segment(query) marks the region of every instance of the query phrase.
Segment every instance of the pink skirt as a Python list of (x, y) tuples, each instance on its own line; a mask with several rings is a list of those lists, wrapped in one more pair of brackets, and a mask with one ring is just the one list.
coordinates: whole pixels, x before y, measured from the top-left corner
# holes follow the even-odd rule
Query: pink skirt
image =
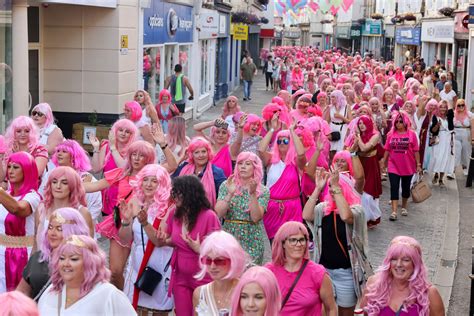
[(100, 224), (99, 222), (96, 226), (96, 231), (104, 237), (111, 240), (115, 240), (120, 246), (130, 248), (132, 242), (128, 243), (124, 243), (120, 238), (118, 234), (118, 229), (115, 225), (114, 221), (113, 214), (109, 214)]

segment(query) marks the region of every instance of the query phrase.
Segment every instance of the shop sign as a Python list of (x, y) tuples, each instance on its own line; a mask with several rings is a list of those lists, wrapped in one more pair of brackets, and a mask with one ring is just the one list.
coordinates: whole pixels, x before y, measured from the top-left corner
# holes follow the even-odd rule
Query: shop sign
[(301, 32), (299, 31), (284, 31), (283, 34), (284, 37), (287, 38), (296, 39), (300, 38), (301, 34)]
[(360, 26), (352, 26), (350, 31), (351, 31), (350, 35), (352, 39), (359, 38), (361, 35), (361, 30)]
[(468, 28), (469, 20), (470, 15), (466, 15), (462, 18), (461, 22), (463, 26), (463, 27), (467, 29)]
[(336, 38), (345, 39), (350, 39), (351, 37), (351, 27), (349, 26), (336, 26)]
[(128, 53), (129, 44), (128, 35), (121, 35), (121, 42), (120, 49), (121, 55), (127, 55)]
[(422, 23), (422, 31), (421, 40), (424, 42), (447, 43), (454, 43), (454, 20), (449, 21), (445, 21), (425, 22)]
[(227, 32), (227, 16), (225, 15), (220, 14), (219, 17), (219, 33), (220, 35), (224, 34), (224, 36)]
[(363, 26), (362, 31), (362, 35), (365, 36), (381, 36), (382, 34), (382, 27), (381, 20), (372, 20), (368, 19), (370, 20), (366, 20), (364, 25)]
[(161, 44), (169, 42), (173, 42), (184, 43), (193, 42), (193, 24), (194, 26), (192, 11), (192, 7), (181, 5), (168, 3), (161, 0), (152, 1), (151, 7), (144, 10), (144, 45)]
[(240, 24), (232, 24), (233, 26), (233, 34), (234, 40), (241, 40), (245, 41), (248, 40), (248, 25)]
[(395, 37), (395, 41), (397, 44), (408, 45), (412, 45), (419, 46), (421, 42), (421, 28), (419, 27), (398, 27), (396, 28)]
[(219, 29), (219, 14), (215, 11), (209, 11), (205, 12), (201, 12), (199, 16), (199, 26), (198, 24), (199, 32), (199, 38), (202, 39), (210, 38), (214, 38), (218, 37)]
[(470, 6), (469, 9), (469, 24), (474, 24), (474, 6)]

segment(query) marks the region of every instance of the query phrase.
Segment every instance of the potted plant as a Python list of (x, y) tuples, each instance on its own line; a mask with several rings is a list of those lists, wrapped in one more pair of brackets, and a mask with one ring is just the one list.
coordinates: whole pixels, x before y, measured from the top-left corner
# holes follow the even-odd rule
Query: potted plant
[(260, 22), (263, 24), (268, 24), (269, 22), (269, 20), (267, 18), (263, 17), (260, 19)]
[(408, 13), (404, 15), (403, 19), (406, 21), (416, 21), (416, 17), (415, 15), (411, 13)]
[(398, 15), (397, 15), (393, 17), (392, 16), (391, 21), (394, 25), (395, 24), (403, 22), (404, 18)]
[(366, 19), (365, 18), (361, 18), (357, 20), (358, 23), (362, 25), (363, 24), (365, 24)]
[(93, 148), (88, 139), (89, 134), (94, 134), (99, 140), (103, 139), (107, 139), (110, 128), (110, 126), (106, 125), (99, 124), (100, 122), (98, 119), (97, 111), (94, 110), (88, 117), (88, 122), (82, 122), (73, 124), (73, 133), (72, 138), (81, 144), (83, 148), (90, 152), (94, 149)]
[(443, 15), (447, 17), (452, 17), (454, 12), (454, 9), (449, 7), (443, 7), (445, 8), (441, 8), (438, 12)]
[(373, 13), (371, 16), (371, 18), (375, 20), (379, 20), (383, 19), (383, 15), (380, 13)]

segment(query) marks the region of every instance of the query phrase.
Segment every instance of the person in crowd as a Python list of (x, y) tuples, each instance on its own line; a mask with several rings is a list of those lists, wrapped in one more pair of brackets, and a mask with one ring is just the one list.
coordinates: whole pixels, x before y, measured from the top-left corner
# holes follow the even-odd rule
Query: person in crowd
[(439, 94), (441, 100), (447, 101), (448, 105), (448, 109), (453, 109), (455, 104), (456, 104), (458, 98), (456, 93), (452, 88), (452, 86), (450, 82), (446, 82), (444, 85), (443, 91), (442, 89)]
[(178, 109), (181, 114), (185, 114), (186, 100), (186, 89), (189, 91), (190, 95), (188, 99), (190, 101), (194, 99), (194, 91), (191, 85), (189, 78), (183, 74), (183, 68), (181, 64), (176, 64), (174, 68), (174, 74), (168, 77), (165, 81), (164, 88), (169, 90), (172, 97), (171, 101)]
[(415, 119), (417, 123), (417, 133), (419, 140), (419, 147), (420, 161), (422, 165), (422, 169), (425, 170), (429, 167), (426, 161), (429, 161), (430, 151), (428, 150), (429, 146), (429, 137), (430, 133), (429, 131), (433, 113), (436, 111), (438, 103), (435, 99), (431, 99), (427, 96), (423, 96), (417, 99), (417, 110), (415, 115)]
[(194, 290), (199, 286), (213, 281), (209, 275), (205, 275), (202, 279), (198, 280), (194, 277), (201, 269), (199, 262), (199, 256), (202, 242), (213, 232), (220, 230), (221, 226), (218, 218), (215, 212), (213, 211), (204, 191), (204, 187), (197, 177), (192, 175), (187, 175), (174, 178), (172, 182), (171, 197), (176, 205), (175, 209), (170, 210), (169, 214), (166, 221), (166, 231), (159, 231), (157, 236), (159, 240), (159, 246), (172, 246), (174, 249), (171, 261), (172, 273), (169, 286), (168, 295), (173, 294), (175, 302), (175, 315), (194, 315), (192, 300)]
[(473, 124), (474, 114), (467, 109), (465, 99), (458, 99), (456, 103), (454, 114), (454, 118), (455, 144), (455, 166), (461, 166), (463, 170), (464, 175), (468, 175), (468, 170), (471, 154), (472, 149), (470, 139), (472, 134), (474, 136), (474, 128)]
[(285, 57), (281, 65), (280, 72), (280, 85), (279, 89), (281, 89), (281, 91), (287, 91), (288, 87), (288, 82), (287, 78), (289, 73), (289, 62), (287, 57)]
[(255, 64), (253, 62), (251, 56), (246, 56), (244, 62), (241, 64), (240, 69), (240, 79), (243, 80), (244, 86), (244, 96), (243, 101), (251, 100), (251, 89), (253, 81), (253, 79), (257, 72), (257, 68)]
[(142, 120), (147, 124), (151, 125), (158, 122), (158, 118), (157, 113), (153, 105), (151, 98), (149, 94), (146, 90), (142, 90), (140, 89), (135, 92), (135, 94), (133, 100), (139, 103), (142, 109)]
[(231, 315), (242, 316), (246, 315), (269, 316), (277, 316), (280, 314), (281, 302), (281, 295), (278, 283), (273, 273), (268, 268), (257, 266), (255, 266), (250, 268), (243, 274), (234, 290), (232, 297), (232, 304)]
[(29, 259), (27, 264), (24, 269), (22, 274), (22, 278), (16, 290), (21, 292), (37, 302), (51, 282), (49, 263), (55, 250), (59, 247), (62, 241), (73, 235), (90, 235), (90, 230), (84, 218), (76, 209), (68, 207), (63, 207), (54, 211), (48, 219), (48, 228), (43, 232), (38, 232), (41, 242), (38, 246), (38, 251), (34, 252)]
[(268, 91), (270, 85), (270, 91), (274, 89), (273, 85), (274, 85), (273, 75), (274, 69), (274, 64), (273, 57), (270, 55), (269, 55), (266, 60), (263, 67), (263, 71), (265, 76), (266, 82), (266, 91)]
[(403, 217), (408, 215), (407, 205), (410, 194), (410, 186), (413, 175), (422, 171), (419, 150), (419, 145), (416, 133), (410, 126), (410, 120), (407, 114), (402, 111), (393, 113), (393, 126), (387, 137), (384, 149), (385, 151), (382, 164), (387, 167), (390, 185), (391, 214), (389, 220), (396, 221), (398, 217), (398, 211), (400, 184), (402, 189), (402, 204), (401, 213)]
[(39, 144), (45, 146), (47, 150), (49, 155), (53, 154), (57, 145), (63, 141), (63, 137), (61, 129), (55, 124), (55, 120), (50, 105), (47, 103), (40, 103), (33, 108), (31, 113), (31, 117), (39, 130)]
[(433, 184), (439, 184), (440, 186), (444, 186), (444, 175), (453, 173), (455, 164), (455, 148), (454, 113), (453, 109), (449, 109), (448, 102), (442, 99), (438, 104), (438, 108), (432, 118), (430, 131), (434, 139), (432, 143), (432, 151), (430, 159), (430, 163), (428, 169), (434, 175), (432, 181)]
[[(309, 198), (303, 210), (303, 218), (307, 221), (314, 223), (313, 229), (314, 241), (318, 249), (314, 253), (314, 261), (325, 267), (332, 281), (338, 307), (338, 315), (353, 315), (357, 301), (362, 295), (362, 289), (364, 285), (364, 273), (370, 273), (363, 270), (366, 265), (362, 262), (367, 259), (367, 225), (364, 211), (361, 205), (359, 192), (355, 191), (353, 184), (346, 176), (340, 176), (339, 168), (335, 168), (329, 173), (321, 168), (316, 170), (316, 188)], [(316, 205), (318, 199), (325, 201)]]
[(40, 316), (36, 303), (30, 298), (24, 294), (19, 291), (12, 291), (0, 294), (0, 304), (2, 305), (2, 309), (0, 312), (0, 316), (20, 315), (25, 316)]
[(134, 123), (137, 128), (139, 132), (138, 139), (144, 140), (148, 142), (154, 146), (153, 138), (151, 134), (151, 126), (142, 120), (142, 109), (139, 103), (135, 101), (130, 101), (125, 103), (124, 108), (124, 118), (128, 119)]
[(278, 97), (282, 98), (289, 112), (291, 109), (291, 94), (286, 90), (280, 90), (277, 94)]
[(274, 133), (271, 140), (269, 144), (269, 149), (273, 146), (276, 135), (280, 130), (286, 129), (289, 124), (290, 118), (284, 106), (279, 105), (275, 103), (269, 103), (263, 107), (262, 112), (263, 123), (260, 134), (263, 138), (268, 134), (272, 127), (272, 120), (275, 114), (278, 113), (278, 120), (276, 124), (276, 130), (274, 127)]
[(223, 231), (217, 231), (210, 234), (203, 242), (200, 249), (199, 259), (201, 270), (197, 276), (196, 274), (197, 279), (201, 279), (207, 274), (212, 278), (212, 282), (198, 287), (194, 290), (193, 297), (193, 304), (196, 314), (200, 316), (217, 315), (224, 311), (230, 311), (232, 294), (237, 284), (240, 277), (244, 271), (248, 262), (248, 256), (234, 237), (228, 233)]
[(33, 156), (26, 152), (21, 151), (10, 155), (6, 163), (7, 169), (6, 180), (7, 178), (9, 190), (7, 191), (0, 187), (0, 226), (2, 230), (1, 238), (6, 241), (0, 244), (0, 256), (4, 262), (0, 266), (0, 293), (15, 290), (22, 277), (22, 271), (26, 265), (34, 243), (34, 214), (40, 202), (41, 198), (37, 192), (38, 186), (38, 169)]
[(423, 87), (424, 85), (427, 89), (427, 92), (429, 97), (432, 97), (434, 92), (434, 84), (432, 78), (432, 70), (431, 68), (427, 68), (424, 73), (422, 81)]
[(417, 129), (415, 117), (416, 111), (416, 107), (413, 101), (406, 101), (403, 105), (402, 109), (401, 110), (405, 113), (406, 113), (410, 121), (410, 128), (416, 131)]
[(248, 253), (255, 264), (263, 264), (264, 247), (263, 229), (260, 223), (263, 217), (269, 201), (269, 192), (268, 188), (261, 184), (263, 176), (262, 163), (258, 156), (249, 152), (242, 152), (237, 158), (235, 172), (221, 185), (215, 209), (219, 217), (224, 219), (223, 229), (233, 235), (240, 243), (246, 252)]
[(292, 94), (293, 94), (304, 87), (304, 75), (302, 71), (299, 63), (295, 63), (291, 72), (291, 82), (290, 80), (291, 90)]
[(385, 114), (385, 112), (381, 103), (380, 99), (374, 97), (369, 100), (369, 106), (372, 112), (372, 118), (375, 125), (376, 130), (382, 133), (387, 126), (387, 118)]
[(254, 114), (243, 114), (240, 118), (237, 127), (237, 132), (231, 136), (230, 143), (230, 151), (233, 162), (241, 152), (251, 152), (255, 154), (258, 152), (258, 145), (262, 138), (260, 135), (262, 124), (260, 117)]
[(110, 273), (106, 266), (106, 255), (99, 247), (95, 240), (88, 236), (80, 235), (71, 235), (54, 251), (51, 261), (51, 284), (45, 291), (38, 302), (38, 308), (41, 315), (118, 315), (131, 316), (137, 314), (124, 293), (109, 283)]
[(156, 111), (164, 133), (167, 134), (168, 132), (168, 122), (174, 117), (180, 115), (180, 113), (178, 109), (175, 105), (171, 103), (171, 95), (168, 89), (162, 89), (159, 94), (159, 101), (156, 106)]
[(226, 100), (222, 109), (222, 113), (221, 118), (227, 122), (231, 132), (232, 134), (235, 130), (235, 125), (233, 120), (233, 116), (237, 113), (241, 111), (241, 108), (238, 102), (238, 98), (234, 96), (228, 96)]
[(336, 152), (343, 150), (344, 141), (347, 131), (347, 125), (352, 119), (352, 114), (346, 102), (345, 96), (343, 95), (342, 91), (336, 90), (330, 94), (331, 98), (331, 104), (329, 110), (325, 119), (330, 124), (331, 132), (331, 153), (330, 162)]
[(308, 109), (313, 105), (310, 94), (309, 96), (302, 95), (297, 99), (296, 104), (296, 109), (292, 110), (290, 114), (293, 119), (297, 121), (301, 121), (306, 118), (308, 118)]
[(281, 76), (280, 74), (282, 65), (282, 61), (280, 58), (276, 58), (275, 61), (274, 69), (272, 75), (273, 81), (274, 83), (273, 88), (273, 92), (277, 93), (281, 88), (280, 84), (280, 80)]
[[(119, 235), (122, 240), (127, 243), (133, 242), (130, 261), (131, 266), (127, 276), (124, 291), (128, 296), (134, 308), (138, 311), (139, 315), (149, 315), (150, 311), (154, 315), (167, 315), (174, 308), (173, 299), (167, 295), (167, 288), (171, 275), (169, 264), (172, 253), (172, 247), (154, 247), (159, 244), (157, 233), (160, 226), (165, 221), (170, 208), (169, 202), (171, 186), (171, 181), (168, 171), (161, 166), (154, 164), (148, 164), (138, 173), (135, 181), (131, 183), (136, 192), (128, 204), (123, 201), (120, 206), (122, 224), (119, 230)], [(149, 267), (162, 275), (162, 279), (156, 286), (151, 296), (133, 285), (144, 276), (145, 267)]]
[(282, 308), (279, 315), (322, 315), (322, 306), (324, 306), (325, 315), (337, 315), (337, 306), (334, 297), (331, 279), (323, 266), (314, 262), (309, 259), (309, 235), (307, 229), (302, 223), (293, 221), (288, 221), (279, 228), (272, 245), (272, 262), (265, 265), (276, 275), (283, 298)]
[(367, 315), (424, 315), (440, 316), (445, 315), (445, 310), (443, 302), (439, 292), (436, 287), (431, 284), (428, 279), (425, 265), (423, 261), (421, 246), (418, 241), (413, 238), (406, 236), (396, 236), (391, 242), (381, 265), (376, 274), (369, 278), (361, 305)]
[(455, 76), (453, 72), (451, 71), (450, 70), (447, 74), (447, 80), (450, 84), (451, 82), (452, 90), (457, 94), (459, 94), (458, 88), (458, 84), (456, 80), (455, 81)]
[(439, 80), (436, 82), (435, 87), (438, 93), (440, 93), (444, 88), (444, 86), (447, 81), (447, 74), (443, 72), (444, 73), (439, 74)]

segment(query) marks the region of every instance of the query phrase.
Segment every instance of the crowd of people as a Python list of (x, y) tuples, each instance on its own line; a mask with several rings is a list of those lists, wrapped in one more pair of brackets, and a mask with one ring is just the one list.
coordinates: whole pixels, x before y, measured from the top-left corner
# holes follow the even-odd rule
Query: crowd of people
[[(194, 125), (195, 135), (186, 135), (186, 123), (168, 90), (160, 91), (158, 104), (153, 105), (147, 91), (140, 90), (123, 106), (124, 117), (113, 124), (107, 140), (88, 135), (94, 151), (89, 155), (76, 140), (65, 139), (54, 120), (51, 108), (46, 102), (34, 106), (30, 117), (20, 116), (13, 120), (0, 140), (1, 167), (0, 213), (0, 304), (17, 316), (20, 309), (39, 310), (40, 315), (167, 315), (173, 311), (177, 315), (352, 315), (358, 306), (368, 315), (444, 315), (444, 306), (438, 291), (428, 280), (419, 243), (409, 236), (398, 236), (392, 240), (382, 264), (374, 273), (368, 258), (368, 229), (380, 229), (382, 182), (389, 180), (392, 222), (410, 215), (408, 201), (412, 182), (425, 172), (432, 176), (432, 183), (442, 187), (458, 165), (467, 171), (471, 150), (472, 115), (463, 99), (457, 98), (452, 74), (443, 72), (442, 67), (424, 68), (418, 63), (400, 67), (357, 54), (350, 56), (336, 50), (322, 51), (309, 47), (274, 47), (265, 64), (268, 85), (277, 92), (258, 115), (246, 112), (234, 95), (227, 98), (219, 118)], [(96, 241), (100, 236), (110, 241), (107, 256)], [(264, 257), (266, 239), (271, 243), (271, 261), (266, 263)], [(247, 81), (244, 101), (250, 99), (250, 85)]]

